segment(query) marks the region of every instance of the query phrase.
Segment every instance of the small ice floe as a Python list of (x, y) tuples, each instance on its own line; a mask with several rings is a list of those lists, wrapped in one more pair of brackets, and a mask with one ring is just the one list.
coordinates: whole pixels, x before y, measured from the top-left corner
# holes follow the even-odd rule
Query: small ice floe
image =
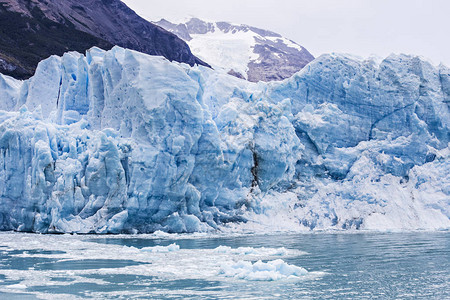
[(215, 247), (214, 252), (220, 254), (226, 254), (241, 255), (241, 256), (245, 255), (262, 256), (266, 257), (271, 256), (277, 256), (279, 257), (284, 256), (299, 255), (306, 254), (302, 251), (294, 250), (287, 249), (283, 247), (279, 248), (271, 248), (259, 247), (261, 248), (245, 247), (233, 248), (226, 246), (220, 246), (216, 248)]
[(180, 250), (180, 246), (174, 243), (167, 246), (161, 246), (147, 247), (140, 249), (143, 251), (154, 253), (164, 253), (175, 252)]
[(23, 284), (16, 284), (12, 285), (9, 285), (8, 288), (11, 289), (26, 289), (28, 288), (27, 285)]
[(254, 281), (273, 281), (285, 279), (298, 279), (302, 276), (306, 275), (308, 271), (301, 267), (290, 265), (280, 259), (269, 261), (265, 263), (260, 260), (254, 263), (247, 261), (241, 261), (222, 264), (222, 265), (218, 274), (227, 277), (231, 277), (239, 279)]
[(167, 238), (173, 236), (173, 234), (170, 234), (159, 230), (157, 231), (156, 231), (151, 235), (157, 238)]

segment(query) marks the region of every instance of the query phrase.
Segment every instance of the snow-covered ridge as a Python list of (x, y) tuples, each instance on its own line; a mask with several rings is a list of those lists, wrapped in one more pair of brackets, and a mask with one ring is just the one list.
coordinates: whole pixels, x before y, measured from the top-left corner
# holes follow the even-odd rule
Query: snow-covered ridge
[(200, 66), (192, 67), (117, 47), (106, 52), (93, 47), (85, 56), (73, 52), (41, 62), (34, 77), (22, 82), (0, 75), (0, 229), (45, 232), (114, 233), (166, 231), (185, 232), (219, 230), (303, 230), (356, 229), (383, 230), (448, 229), (450, 225), (449, 111), (450, 89), (449, 69), (443, 66), (437, 68), (416, 57), (401, 55), (390, 56), (378, 64), (341, 55), (326, 55), (317, 59), (300, 72), (280, 83), (252, 83)]
[(207, 22), (196, 18), (192, 18), (184, 23), (175, 24), (163, 19), (154, 23), (173, 33), (188, 43), (193, 53), (213, 66), (216, 70), (221, 70), (233, 75), (254, 82), (280, 80), (290, 77), (315, 58), (307, 50), (294, 42), (276, 33), (246, 25), (242, 25), (225, 22)]

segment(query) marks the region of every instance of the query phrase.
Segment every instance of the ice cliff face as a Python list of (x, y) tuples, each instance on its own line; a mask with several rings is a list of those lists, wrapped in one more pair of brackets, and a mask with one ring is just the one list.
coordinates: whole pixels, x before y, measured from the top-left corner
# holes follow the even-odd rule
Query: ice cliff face
[(339, 55), (324, 55), (285, 82), (270, 84), (255, 84), (202, 67), (192, 67), (116, 47), (107, 52), (94, 48), (85, 55), (70, 53), (41, 62), (34, 77), (23, 82), (0, 75), (0, 229), (21, 231), (99, 233), (168, 231), (189, 232), (237, 226), (256, 229), (271, 227), (275, 229), (433, 229), (450, 227), (449, 112), (450, 87), (449, 70), (442, 66), (438, 69), (416, 57), (390, 56), (380, 64)]

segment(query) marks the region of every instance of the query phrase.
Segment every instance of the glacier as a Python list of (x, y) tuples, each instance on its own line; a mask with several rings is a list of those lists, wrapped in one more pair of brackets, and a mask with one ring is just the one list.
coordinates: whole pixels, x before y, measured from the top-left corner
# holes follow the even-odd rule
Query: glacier
[(340, 54), (322, 55), (290, 78), (280, 82), (252, 83), (200, 66), (193, 67), (118, 47), (107, 52), (93, 47), (84, 55), (74, 52), (48, 58), (40, 63), (33, 77), (23, 82), (0, 74), (0, 229), (46, 233), (104, 233), (189, 232), (220, 230), (389, 230), (450, 229), (450, 70), (442, 65), (436, 67), (418, 56), (392, 55), (381, 61)]

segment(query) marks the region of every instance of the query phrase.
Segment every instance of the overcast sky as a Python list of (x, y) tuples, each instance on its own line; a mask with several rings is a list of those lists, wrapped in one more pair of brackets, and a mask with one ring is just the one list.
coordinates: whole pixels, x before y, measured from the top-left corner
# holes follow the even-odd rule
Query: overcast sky
[(171, 19), (181, 19), (194, 16), (216, 21), (226, 21), (250, 25), (277, 32), (303, 46), (316, 57), (323, 53), (340, 52), (350, 53), (365, 57), (373, 54), (384, 57), (392, 53), (405, 53), (422, 55), (428, 58), (435, 64), (443, 63), (450, 67), (450, 0), (444, 0), (255, 0), (122, 0), (140, 15), (148, 20)]

